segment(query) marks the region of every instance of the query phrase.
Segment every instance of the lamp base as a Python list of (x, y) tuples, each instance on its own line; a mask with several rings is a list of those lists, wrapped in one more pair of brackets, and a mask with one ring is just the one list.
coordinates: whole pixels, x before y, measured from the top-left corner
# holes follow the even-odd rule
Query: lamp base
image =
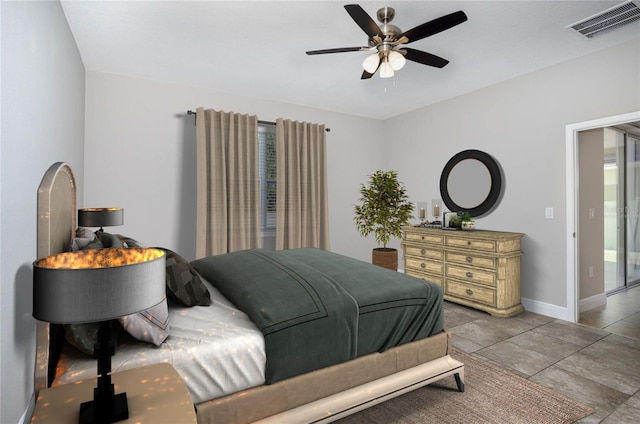
[(80, 409), (80, 415), (79, 424), (109, 424), (129, 418), (126, 393), (120, 393), (113, 396), (113, 409), (109, 411), (102, 411), (102, 413), (98, 413), (96, 400), (88, 401), (81, 404)]
[(126, 393), (115, 394), (115, 387), (111, 380), (111, 357), (115, 352), (110, 324), (106, 321), (99, 327), (97, 343), (94, 346), (94, 356), (97, 360), (98, 370), (97, 386), (94, 389), (94, 395), (93, 400), (81, 403), (79, 424), (111, 424), (128, 418), (128, 406)]

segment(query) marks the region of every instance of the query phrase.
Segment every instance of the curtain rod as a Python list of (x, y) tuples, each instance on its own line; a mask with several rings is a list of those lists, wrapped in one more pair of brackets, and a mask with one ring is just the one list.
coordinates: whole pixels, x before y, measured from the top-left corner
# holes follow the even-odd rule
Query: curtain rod
[[(274, 125), (277, 123), (269, 121), (258, 120), (259, 125), (260, 124), (265, 124)], [(187, 115), (193, 115), (197, 117), (197, 112), (191, 110), (187, 110)], [(330, 128), (325, 128), (326, 133), (327, 132), (330, 132)]]

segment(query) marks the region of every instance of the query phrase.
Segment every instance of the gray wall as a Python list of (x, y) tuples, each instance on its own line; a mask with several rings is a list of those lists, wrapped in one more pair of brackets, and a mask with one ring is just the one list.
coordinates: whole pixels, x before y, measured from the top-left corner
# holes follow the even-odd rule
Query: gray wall
[(1, 337), (0, 352), (0, 423), (16, 423), (25, 410), (33, 391), (33, 376), (35, 352), (35, 321), (32, 317), (32, 263), (36, 258), (36, 211), (37, 189), (44, 173), (53, 162), (66, 161), (72, 166), (79, 184), (79, 198), (82, 202), (84, 119), (84, 68), (59, 2), (2, 2), (1, 6), (2, 44), (2, 98), (1, 102), (2, 126), (0, 190), (1, 196), (0, 233), (1, 269), (0, 292)]
[[(604, 128), (600, 128), (579, 133), (578, 150), (578, 159), (580, 170), (590, 170), (586, 172), (579, 172), (578, 189), (579, 187), (578, 230), (580, 235), (578, 249), (580, 258), (578, 272), (580, 291), (579, 299), (585, 299), (600, 294), (604, 294), (604, 272), (603, 249), (605, 245), (604, 230), (604, 194), (605, 190), (604, 181), (604, 149), (605, 145)], [(588, 213), (593, 208), (593, 214)], [(593, 269), (591, 274), (589, 268)]]
[(96, 72), (87, 72), (85, 170), (85, 207), (120, 206), (125, 208), (125, 225), (110, 230), (126, 234), (146, 244), (174, 249), (186, 258), (193, 259), (195, 255), (195, 129), (193, 116), (186, 116), (186, 111), (202, 107), (257, 115), (260, 120), (273, 121), (279, 117), (326, 124), (332, 130), (327, 133), (330, 238), (332, 251), (369, 261), (376, 240), (360, 238), (353, 224), (353, 206), (357, 199), (359, 184), (378, 168), (384, 167), (384, 157), (381, 153), (385, 140), (381, 137), (384, 122), (288, 104), (245, 98), (185, 85), (177, 85)]
[[(640, 110), (640, 42), (636, 40), (603, 51), (519, 77), (490, 87), (403, 115), (385, 123), (387, 138), (394, 140), (385, 147), (389, 167), (397, 169), (409, 188), (411, 197), (420, 201), (439, 197), (439, 176), (447, 160), (457, 152), (471, 148), (483, 150), (495, 157), (503, 168), (506, 188), (501, 204), (493, 213), (477, 220), (477, 228), (527, 233), (523, 241), (522, 278), (522, 292), (525, 307), (562, 317), (567, 305), (566, 259), (566, 163), (570, 158), (565, 157), (565, 125)], [(554, 219), (545, 219), (545, 207), (554, 207)]]

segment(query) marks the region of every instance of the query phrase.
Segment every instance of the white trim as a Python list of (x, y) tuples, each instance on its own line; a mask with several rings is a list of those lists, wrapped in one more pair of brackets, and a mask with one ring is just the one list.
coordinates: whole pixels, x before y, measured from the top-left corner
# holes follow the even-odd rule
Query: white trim
[(606, 293), (600, 293), (593, 296), (583, 299), (579, 300), (579, 309), (580, 313), (602, 306), (606, 305), (607, 301), (607, 297)]
[(566, 321), (570, 321), (570, 316), (568, 308), (555, 305), (531, 299), (526, 298), (522, 298), (521, 302), (526, 311), (535, 313), (547, 316)]
[(36, 400), (35, 399), (35, 393), (32, 393), (31, 397), (27, 406), (27, 407), (24, 412), (17, 424), (26, 424), (30, 423), (32, 418), (35, 407)]
[(579, 293), (579, 285), (577, 279), (577, 269), (579, 261), (577, 246), (579, 236), (576, 232), (577, 218), (578, 172), (577, 165), (577, 133), (586, 130), (611, 126), (634, 121), (640, 121), (640, 111), (572, 124), (566, 126), (566, 244), (567, 266), (566, 270), (567, 292), (567, 321), (578, 322), (579, 318), (579, 309), (578, 305)]

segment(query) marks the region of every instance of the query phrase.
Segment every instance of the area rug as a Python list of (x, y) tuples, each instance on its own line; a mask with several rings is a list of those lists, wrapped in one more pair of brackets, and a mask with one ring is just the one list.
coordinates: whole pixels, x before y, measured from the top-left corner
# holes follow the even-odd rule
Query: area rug
[(338, 424), (484, 424), (539, 424), (546, 423), (551, 424), (572, 423), (595, 412), (593, 409), (566, 396), (517, 375), (511, 372), (455, 349), (451, 356), (465, 364), (465, 393), (458, 392), (453, 377), (446, 378), (430, 385), (413, 391), (337, 421)]

